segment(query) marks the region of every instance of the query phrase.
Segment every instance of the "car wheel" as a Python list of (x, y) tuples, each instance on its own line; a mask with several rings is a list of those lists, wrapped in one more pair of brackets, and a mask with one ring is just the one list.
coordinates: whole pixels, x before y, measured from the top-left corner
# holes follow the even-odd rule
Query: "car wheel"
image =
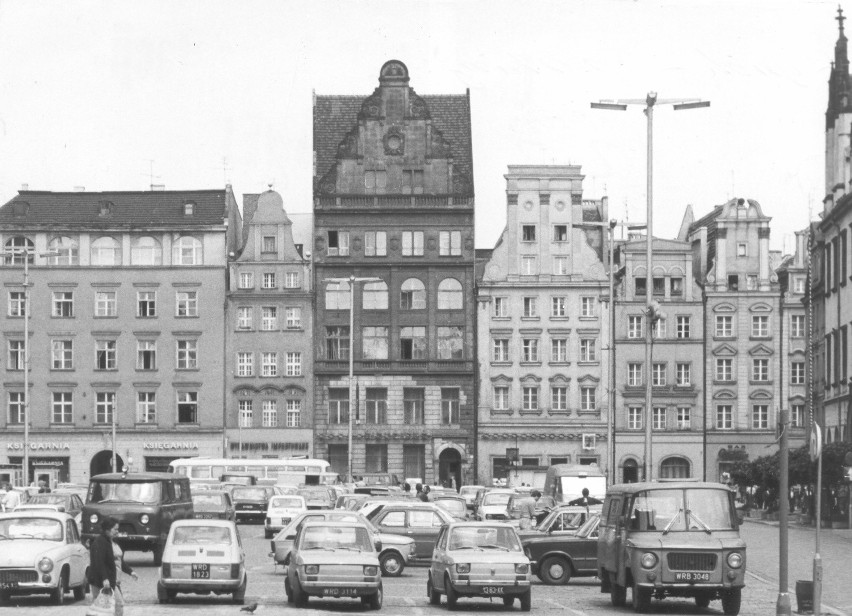
[(284, 584), (286, 597), (288, 603), (293, 603), (294, 601), (292, 593), (291, 584), (290, 586), (289, 575), (285, 580)]
[(736, 616), (739, 614), (741, 603), (741, 588), (736, 588), (723, 592), (722, 597), (722, 601), (723, 613), (727, 616)]
[(529, 612), (531, 609), (531, 589), (529, 589), (520, 596), (520, 606), (522, 611)]
[(51, 603), (55, 605), (63, 605), (64, 603), (65, 595), (68, 589), (68, 575), (67, 571), (62, 571), (59, 578), (57, 587), (51, 592), (50, 599)]
[(638, 613), (643, 613), (648, 611), (651, 603), (652, 589), (639, 586), (638, 583), (634, 582), (632, 593), (633, 610)]
[(450, 609), (455, 609), (457, 603), (458, 597), (457, 593), (453, 587), (448, 576), (445, 576), (445, 591), (447, 598), (447, 607)]
[(380, 557), (380, 563), (383, 576), (392, 577), (399, 577), (405, 568), (405, 563), (400, 554), (394, 551), (388, 551)]
[(711, 600), (710, 594), (706, 593), (699, 593), (694, 598), (696, 606), (700, 608), (707, 608)]
[(156, 590), (157, 594), (158, 603), (165, 604), (169, 602), (170, 598), (169, 594), (166, 589), (161, 582), (158, 582)]
[(545, 584), (552, 585), (564, 585), (569, 581), (571, 573), (571, 566), (567, 560), (559, 556), (552, 556), (544, 559), (539, 568), (539, 577)]
[(377, 610), (381, 609), (383, 602), (383, 587), (380, 581), (377, 592), (369, 597), (369, 605), (373, 610)]
[(432, 605), (440, 605), (441, 597), (441, 593), (435, 589), (432, 580), (431, 573), (427, 578), (427, 595), (429, 599), (429, 603)]
[(303, 590), (299, 581), (298, 576), (296, 576), (292, 583), (292, 587), (293, 601), (296, 606), (303, 607), (307, 605), (308, 601), (308, 596)]
[(153, 554), (153, 564), (158, 567), (162, 565), (162, 560), (163, 556), (164, 546), (160, 545), (156, 545), (152, 550)]
[(510, 595), (507, 595), (502, 598), (503, 605), (506, 607), (511, 607), (514, 603), (514, 596)]
[(611, 581), (610, 586), (610, 592), (611, 604), (615, 607), (624, 607), (626, 604), (626, 587), (618, 584), (614, 581)]
[(247, 574), (246, 574), (241, 585), (239, 586), (237, 590), (233, 592), (232, 597), (233, 602), (237, 604), (243, 604), (245, 599), (245, 595), (247, 586)]

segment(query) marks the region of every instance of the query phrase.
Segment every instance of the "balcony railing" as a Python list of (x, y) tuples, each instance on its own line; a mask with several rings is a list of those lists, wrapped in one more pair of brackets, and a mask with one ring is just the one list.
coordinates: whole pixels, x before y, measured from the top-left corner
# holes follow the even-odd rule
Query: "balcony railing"
[(315, 202), (317, 209), (355, 209), (359, 208), (368, 209), (407, 208), (451, 208), (468, 209), (473, 207), (475, 198), (450, 195), (342, 195), (339, 196), (316, 197)]
[[(412, 373), (410, 372), (427, 373), (460, 372), (473, 372), (473, 361), (461, 360), (356, 360), (353, 363), (354, 372)], [(347, 372), (349, 368), (349, 360), (316, 360), (314, 367), (315, 372)]]

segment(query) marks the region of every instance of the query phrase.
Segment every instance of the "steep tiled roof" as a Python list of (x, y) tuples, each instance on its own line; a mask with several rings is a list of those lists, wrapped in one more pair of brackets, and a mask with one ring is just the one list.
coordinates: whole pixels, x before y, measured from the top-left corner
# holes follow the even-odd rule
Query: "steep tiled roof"
[(689, 227), (689, 232), (690, 234), (703, 227), (710, 227), (717, 217), (722, 213), (723, 207), (722, 205), (716, 205), (713, 210), (693, 223)]
[[(323, 96), (315, 96), (313, 136), (316, 165), (314, 177), (314, 186), (335, 164), (339, 144), (343, 141), (346, 134), (356, 126), (361, 105), (368, 96)], [(463, 95), (421, 95), (422, 99), (426, 104), (434, 128), (438, 129), (452, 146), (454, 169), (467, 176), (472, 183), (473, 176), (472, 141), (469, 94)]]
[[(0, 207), (0, 225), (56, 225), (69, 227), (174, 226), (184, 227), (222, 225), (227, 216), (226, 190), (192, 190), (185, 191), (79, 192), (20, 191), (18, 196)], [(193, 215), (184, 215), (184, 205), (187, 201), (195, 203)], [(109, 213), (101, 214), (102, 203), (110, 203)]]

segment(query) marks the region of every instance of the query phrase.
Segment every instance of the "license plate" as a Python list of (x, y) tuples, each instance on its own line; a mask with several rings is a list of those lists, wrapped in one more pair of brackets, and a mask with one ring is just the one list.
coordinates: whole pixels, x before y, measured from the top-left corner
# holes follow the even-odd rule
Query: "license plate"
[(710, 581), (710, 573), (692, 572), (679, 572), (674, 574), (675, 581), (685, 581), (689, 582), (700, 581)]
[(211, 514), (198, 514), (195, 516), (199, 519), (213, 519), (215, 515)]
[(210, 575), (209, 564), (195, 564), (195, 563), (191, 565), (191, 579), (210, 579)]
[(491, 586), (486, 586), (482, 588), (482, 593), (485, 595), (503, 595), (504, 591), (503, 587)]
[(117, 534), (118, 537), (125, 537), (125, 539), (128, 535), (128, 533), (126, 532), (119, 531)]
[(353, 588), (327, 588), (323, 590), (323, 595), (328, 596), (357, 596), (357, 589)]
[(16, 580), (12, 582), (6, 582), (0, 583), (0, 589), (5, 590), (10, 590), (19, 588), (19, 584)]

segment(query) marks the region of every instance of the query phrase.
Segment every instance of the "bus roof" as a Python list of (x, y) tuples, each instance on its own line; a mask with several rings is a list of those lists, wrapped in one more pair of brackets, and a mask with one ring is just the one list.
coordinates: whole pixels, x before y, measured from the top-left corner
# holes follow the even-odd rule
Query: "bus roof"
[(597, 465), (562, 464), (558, 464), (556, 465), (552, 465), (547, 469), (558, 475), (562, 475), (604, 477), (606, 476)]
[(716, 489), (730, 491), (727, 485), (715, 482), (691, 481), (685, 480), (684, 481), (644, 482), (615, 484), (610, 486), (607, 490), (607, 494), (614, 493), (619, 493), (630, 494), (647, 490), (682, 489), (692, 488), (693, 489)]

